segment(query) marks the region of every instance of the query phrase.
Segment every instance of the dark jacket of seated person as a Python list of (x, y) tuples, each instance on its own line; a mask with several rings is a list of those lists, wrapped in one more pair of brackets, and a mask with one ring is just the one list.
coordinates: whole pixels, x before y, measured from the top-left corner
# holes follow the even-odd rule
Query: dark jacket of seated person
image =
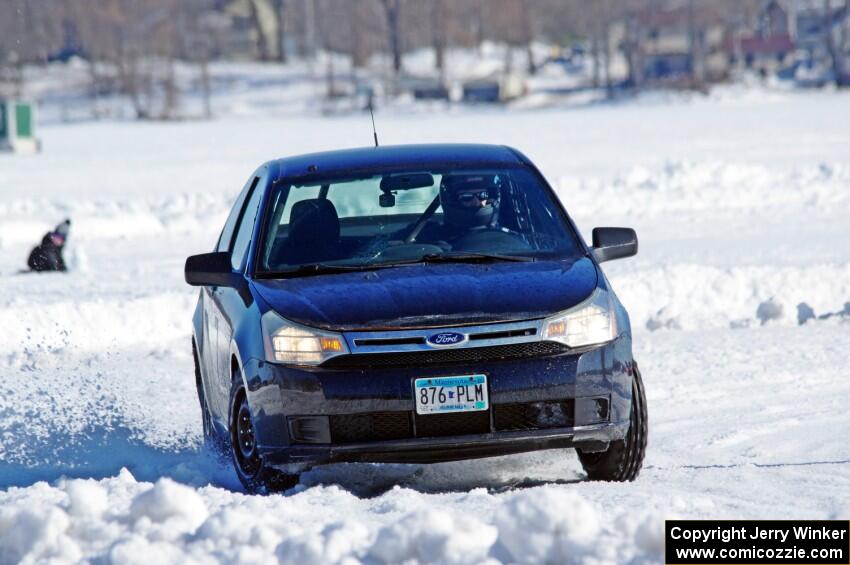
[(38, 272), (49, 271), (66, 271), (67, 269), (62, 253), (70, 227), (70, 220), (66, 220), (61, 223), (52, 231), (44, 235), (40, 244), (31, 250), (27, 263), (30, 270)]

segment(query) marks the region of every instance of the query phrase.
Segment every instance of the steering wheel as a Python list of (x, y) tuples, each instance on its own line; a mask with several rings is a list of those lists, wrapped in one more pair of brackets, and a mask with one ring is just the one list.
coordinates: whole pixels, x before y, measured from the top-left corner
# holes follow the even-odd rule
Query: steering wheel
[(426, 224), (427, 222), (436, 211), (440, 204), (440, 198), (438, 194), (414, 224), (409, 234), (404, 238), (404, 243), (414, 243), (416, 239)]
[(509, 230), (495, 229), (491, 228), (483, 230), (470, 232), (462, 236), (458, 239), (452, 242), (452, 250), (457, 251), (482, 252), (492, 252), (497, 249), (506, 250), (527, 251), (533, 249), (522, 234)]

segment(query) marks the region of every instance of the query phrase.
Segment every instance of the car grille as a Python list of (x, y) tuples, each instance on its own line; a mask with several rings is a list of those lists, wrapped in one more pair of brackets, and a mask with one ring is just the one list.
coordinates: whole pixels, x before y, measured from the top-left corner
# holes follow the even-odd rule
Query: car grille
[(484, 347), (401, 352), (341, 355), (330, 359), (321, 366), (331, 368), (356, 368), (397, 367), (448, 364), (548, 356), (561, 354), (569, 351), (566, 346), (553, 342), (540, 341), (533, 342)]
[(489, 410), (450, 414), (415, 415), (416, 437), (440, 437), (470, 434), (482, 434), (491, 432)]
[(409, 412), (404, 411), (375, 413), (336, 415), (330, 416), (331, 439), (335, 443), (345, 443), (392, 440), (397, 439), (403, 439), (412, 437), (412, 431)]
[(564, 427), (570, 427), (574, 425), (574, 401), (572, 399), (563, 401), (506, 404), (494, 406), (494, 426), (497, 431), (531, 430)]
[(574, 426), (574, 400), (505, 404), (492, 406), (493, 424), (491, 429), (490, 410), (450, 414), (419, 415), (411, 412), (403, 411), (333, 415), (329, 417), (332, 442), (338, 444), (417, 438), (427, 438), (489, 433), (493, 431), (523, 431)]

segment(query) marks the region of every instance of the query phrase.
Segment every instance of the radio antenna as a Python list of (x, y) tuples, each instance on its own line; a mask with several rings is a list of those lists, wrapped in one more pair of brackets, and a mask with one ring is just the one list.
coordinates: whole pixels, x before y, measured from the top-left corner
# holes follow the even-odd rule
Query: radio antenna
[(379, 146), (378, 138), (376, 130), (373, 109), (373, 98), (374, 97), (370, 96), (368, 105), (372, 122), (373, 132), (375, 147)]

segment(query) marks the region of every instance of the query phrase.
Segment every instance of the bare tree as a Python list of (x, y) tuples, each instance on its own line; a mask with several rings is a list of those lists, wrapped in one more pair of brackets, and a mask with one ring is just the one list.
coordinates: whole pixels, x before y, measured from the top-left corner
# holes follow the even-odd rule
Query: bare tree
[(273, 7), (275, 22), (275, 26), (277, 33), (277, 60), (281, 63), (287, 63), (287, 53), (286, 44), (287, 4), (286, 0), (273, 0)]
[[(169, 119), (179, 116), (185, 66), (180, 62), (198, 65), (193, 85), (199, 85), (206, 114), (212, 113), (210, 63), (215, 57), (231, 57), (231, 51), (221, 46), (244, 44), (246, 19), (252, 48), (262, 60), (288, 61), (287, 45), (294, 44), (301, 55), (310, 56), (317, 45), (335, 57), (326, 68), (330, 92), (339, 92), (344, 71), (356, 78), (375, 53), (388, 54), (395, 80), (404, 72), (404, 53), (423, 48), (432, 49), (439, 78), (445, 83), (447, 54), (452, 47), (478, 48), (485, 40), (507, 45), (506, 67), (518, 53), (523, 52), (531, 74), (539, 67), (531, 44), (538, 40), (561, 46), (578, 42), (589, 47), (593, 62), (592, 83), (613, 95), (614, 81), (621, 79), (614, 58), (624, 57), (630, 85), (640, 87), (644, 63), (650, 55), (646, 19), (657, 13), (677, 11), (676, 36), (686, 35), (691, 62), (691, 86), (700, 87), (711, 78), (711, 50), (716, 48), (705, 31), (717, 32), (717, 17), (736, 15), (741, 30), (756, 25), (740, 14), (758, 9), (761, 0), (239, 0), (238, 9), (225, 0), (0, 0), (0, 88), (21, 92), (24, 65), (41, 64), (64, 43), (63, 31), (72, 23), (87, 54), (91, 98), (95, 110), (102, 95), (117, 92), (125, 95), (139, 119)], [(844, 84), (848, 77), (847, 53), (850, 30), (832, 24), (837, 0), (822, 0), (829, 24), (823, 38), (837, 82)], [(850, 10), (850, 0), (842, 0), (846, 11)], [(397, 80), (388, 84), (390, 92)]]
[(349, 31), (348, 50), (354, 68), (362, 68), (366, 66), (370, 55), (374, 52), (384, 49), (384, 44), (381, 38), (384, 34), (383, 27), (379, 12), (380, 7), (371, 2), (359, 3), (348, 1), (346, 5), (350, 26)]
[(622, 11), (621, 16), (624, 20), (623, 31), (623, 36), (620, 41), (619, 48), (622, 52), (627, 66), (627, 83), (633, 90), (640, 90), (643, 80), (643, 59), (645, 42), (650, 40), (648, 28), (651, 28), (656, 16), (659, 0), (632, 0), (621, 5)]
[(339, 98), (342, 94), (337, 74), (339, 71), (335, 63), (335, 55), (343, 53), (347, 53), (352, 47), (352, 26), (339, 24), (347, 21), (351, 24), (350, 13), (350, 5), (341, 0), (325, 0), (315, 4), (316, 13), (317, 35), (321, 42), (321, 47), (326, 53), (325, 67), (324, 71), (325, 79), (325, 94), (328, 99)]
[(532, 44), (536, 36), (535, 24), (536, 4), (531, 0), (524, 0), (522, 7), (522, 11), (521, 26), (524, 33), (523, 42), (525, 45), (527, 60), (527, 70), (530, 75), (536, 74), (537, 69), (537, 65), (534, 59)]
[(0, 88), (15, 96), (22, 96), (24, 92), (24, 65), (44, 65), (47, 61), (48, 55), (61, 47), (64, 35), (62, 27), (62, 6), (48, 0), (5, 0), (0, 2)]
[(0, 96), (20, 96), (22, 78), (20, 58), (18, 44), (19, 24), (18, 19), (19, 17), (14, 5), (10, 2), (1, 2), (0, 7)]
[(103, 85), (97, 64), (113, 69), (119, 91), (127, 96), (137, 119), (174, 119), (179, 115), (180, 93), (175, 66), (179, 57), (186, 55), (181, 40), (187, 18), (180, 16), (190, 0), (68, 0), (70, 6), (74, 6), (75, 24), (92, 61), (90, 66), (94, 92), (98, 92)]
[(272, 60), (272, 52), (263, 23), (262, 6), (261, 4), (262, 0), (248, 0), (248, 5), (250, 17), (255, 33), (256, 46), (259, 58), (264, 61)]
[(473, 16), (472, 24), (475, 41), (475, 45), (480, 49), (486, 37), (486, 28), (485, 21), (486, 17), (485, 4), (485, 0), (474, 0), (473, 8), (471, 12)]
[(845, 20), (850, 17), (850, 0), (845, 0), (843, 6), (837, 10), (833, 10), (831, 0), (824, 0), (823, 6), (824, 20), (824, 42), (836, 85), (841, 88), (850, 86), (850, 75), (845, 68), (846, 56), (848, 49), (848, 29)]
[(444, 0), (431, 0), (430, 6), (431, 18), (431, 38), (435, 59), (435, 66), (439, 74), (439, 80), (441, 84), (445, 84), (445, 54), (447, 38), (446, 37), (446, 8)]
[(316, 28), (315, 5), (315, 0), (303, 0), (304, 4), (304, 23), (303, 27), (304, 31), (304, 52), (308, 58), (312, 58), (315, 56), (316, 44)]
[(392, 57), (392, 66), (394, 75), (398, 76), (402, 69), (402, 33), (400, 23), (402, 18), (400, 18), (403, 0), (381, 0), (386, 21), (387, 33), (389, 50)]
[(215, 49), (215, 37), (220, 31), (220, 22), (214, 17), (213, 6), (213, 0), (183, 0), (179, 6), (178, 29), (178, 36), (181, 41), (180, 50), (180, 59), (197, 64), (198, 71), (198, 83), (202, 99), (203, 116), (208, 119), (213, 116), (212, 103), (212, 89), (209, 65)]
[(595, 89), (604, 85), (609, 97), (613, 92), (610, 69), (611, 61), (610, 30), (612, 22), (610, 0), (595, 0), (587, 14), (589, 20), (588, 25), (591, 36), (592, 76), (592, 84)]
[(688, 26), (688, 40), (691, 74), (691, 88), (700, 90), (704, 88), (705, 81), (704, 48), (704, 31), (697, 20), (698, 15), (694, 0), (688, 0), (687, 10)]

